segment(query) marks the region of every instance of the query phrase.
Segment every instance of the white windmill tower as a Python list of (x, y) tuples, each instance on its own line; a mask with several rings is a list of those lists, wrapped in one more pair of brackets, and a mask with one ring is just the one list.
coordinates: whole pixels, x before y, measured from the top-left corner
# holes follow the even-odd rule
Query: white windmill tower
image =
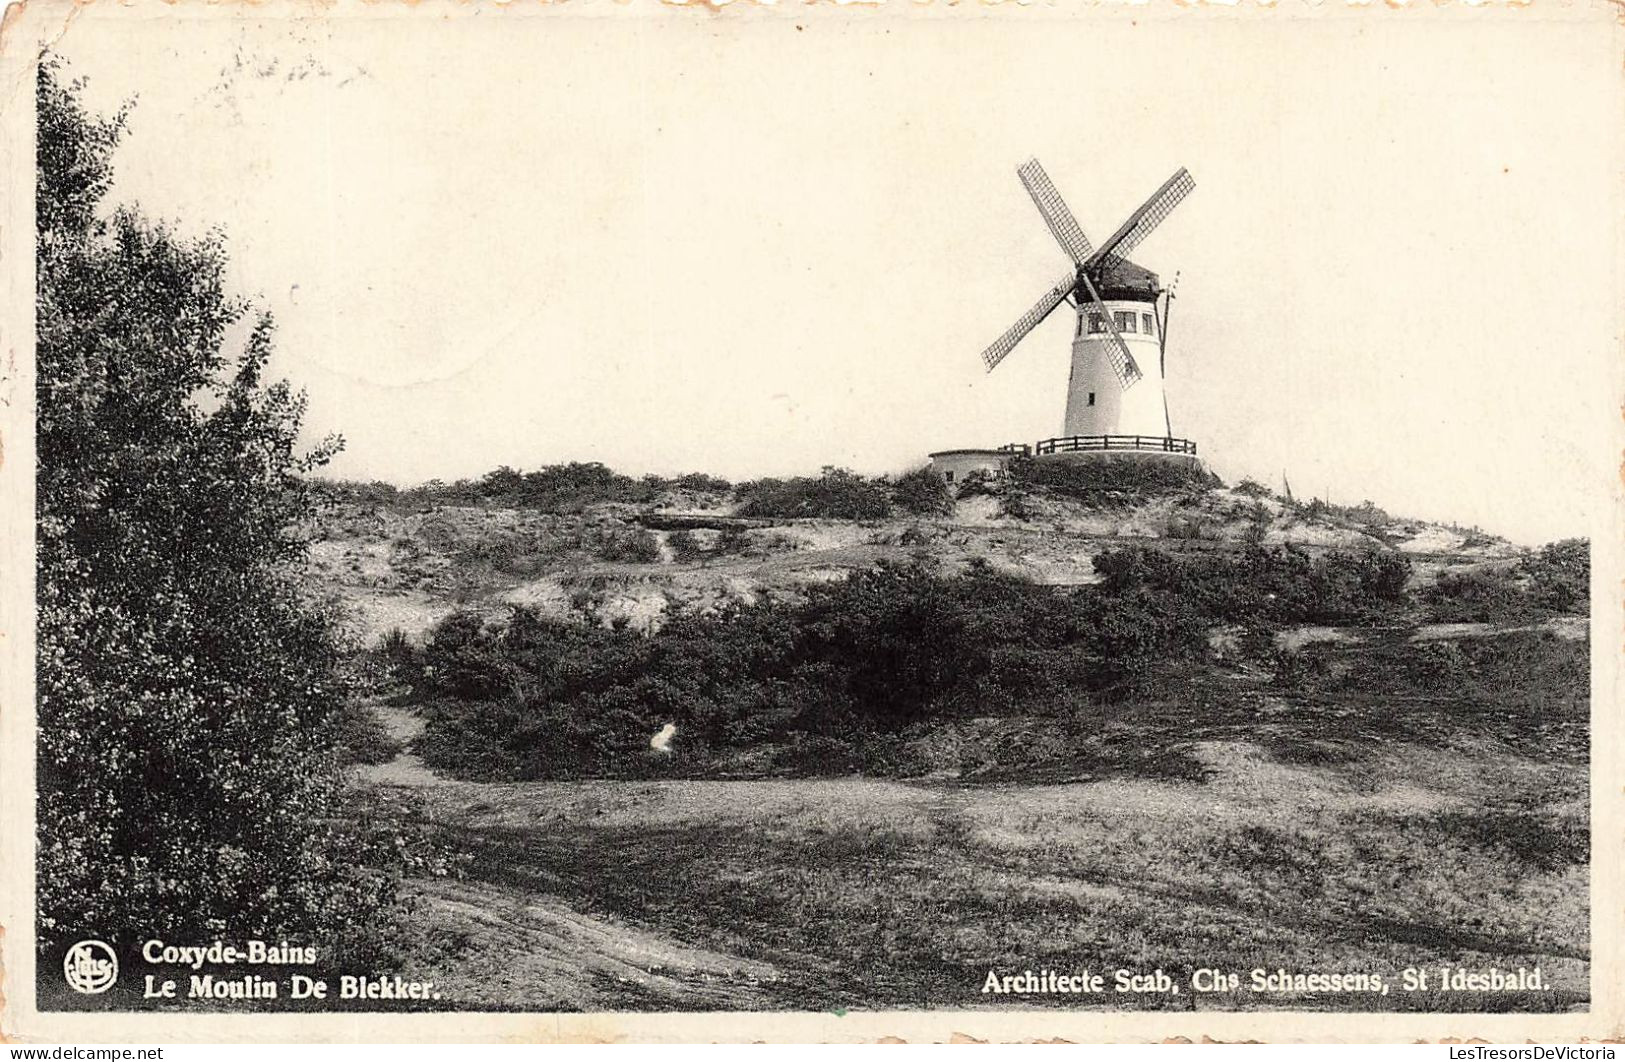
[(1164, 455), (1194, 463), (1196, 447), (1193, 441), (1174, 437), (1164, 391), (1166, 302), (1157, 276), (1126, 259), (1195, 186), (1190, 174), (1182, 167), (1096, 250), (1036, 159), (1031, 159), (1016, 170), (1051, 232), (1072, 261), (1072, 268), (1020, 319), (981, 354), (989, 372), (1000, 363), (1026, 335), (1064, 302), (1072, 302), (1077, 314), (1063, 435), (1038, 442), (1036, 454), (1077, 456), (1122, 451)]

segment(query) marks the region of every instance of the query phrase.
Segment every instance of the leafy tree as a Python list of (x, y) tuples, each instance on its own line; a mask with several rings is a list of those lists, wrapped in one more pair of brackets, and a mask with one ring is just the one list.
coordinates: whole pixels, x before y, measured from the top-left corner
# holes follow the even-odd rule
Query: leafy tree
[(284, 937), (326, 946), (361, 936), (371, 914), (388, 901), (389, 878), (339, 854), (347, 841), (330, 825), (338, 792), (334, 734), (346, 695), (331, 617), (305, 599), (295, 579), (303, 548), (289, 528), (312, 511), (305, 475), (338, 449), (334, 438), (302, 453), (296, 440), (305, 400), (284, 383), (265, 381), (274, 325), (225, 290), (226, 248), (218, 232), (190, 239), (127, 208), (103, 209), (125, 116), (93, 117), (49, 60), (39, 71), (37, 228), (38, 892), (41, 947), (90, 934), (127, 942), (139, 934), (178, 939)]

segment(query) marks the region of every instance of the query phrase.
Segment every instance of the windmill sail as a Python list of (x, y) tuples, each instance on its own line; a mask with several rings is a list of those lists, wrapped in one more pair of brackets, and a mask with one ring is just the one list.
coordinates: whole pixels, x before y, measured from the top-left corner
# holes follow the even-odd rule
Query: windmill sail
[(1017, 169), (1017, 173), (1050, 231), (1057, 241), (1076, 263), (1082, 263), (1093, 255), (1092, 245), (1057, 190), (1036, 158), (1032, 158)]
[(992, 370), (1021, 340), (1071, 294), (1077, 283), (1076, 273), (1070, 272), (1047, 292), (1038, 302), (1002, 335), (983, 351), (981, 356), (988, 371)]
[(1182, 167), (1129, 218), (1095, 253), (1087, 264), (1095, 267), (1108, 258), (1125, 258), (1152, 232), (1195, 187), (1194, 180), (1186, 169)]
[(1082, 280), (1095, 313), (1099, 314), (1106, 328), (1108, 339), (1105, 345), (1108, 360), (1121, 385), (1125, 390), (1141, 379), (1143, 375), (1124, 340), (1117, 329), (1110, 312), (1103, 302), (1097, 289), (1087, 274), (1083, 274)]

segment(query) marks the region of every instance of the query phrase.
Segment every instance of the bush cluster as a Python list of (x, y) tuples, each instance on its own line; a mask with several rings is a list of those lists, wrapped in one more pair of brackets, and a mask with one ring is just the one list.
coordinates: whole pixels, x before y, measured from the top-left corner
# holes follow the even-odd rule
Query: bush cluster
[(678, 563), (702, 562), (723, 557), (743, 555), (752, 551), (753, 545), (748, 532), (736, 527), (727, 527), (719, 531), (681, 529), (669, 532), (666, 541)]
[(1442, 573), (1423, 598), (1434, 621), (1509, 623), (1527, 622), (1555, 615), (1585, 615), (1589, 613), (1590, 560), (1587, 540), (1571, 539), (1549, 544), (1514, 564)]
[(1375, 639), (1353, 651), (1333, 643), (1318, 643), (1276, 654), (1275, 683), (1346, 711), (1335, 727), (1357, 725), (1384, 741), (1434, 741), (1463, 731), (1463, 722), (1478, 739), (1500, 739), (1526, 756), (1583, 762), (1589, 740), (1589, 649), (1586, 640), (1565, 638), (1548, 631), (1515, 630), (1479, 637), (1434, 640)]
[(438, 505), (519, 508), (555, 513), (576, 513), (589, 506), (604, 503), (648, 504), (675, 490), (722, 495), (733, 488), (728, 480), (696, 472), (673, 477), (650, 475), (637, 478), (618, 473), (597, 462), (572, 462), (548, 465), (526, 473), (504, 465), (478, 479), (460, 479), (450, 483), (434, 480), (404, 489), (383, 481), (322, 480), (318, 487), (325, 500), (406, 508), (425, 508)]
[(884, 479), (871, 479), (844, 469), (826, 467), (818, 477), (764, 478), (740, 484), (736, 489), (739, 515), (748, 517), (791, 518), (810, 517), (859, 520), (884, 518), (892, 512), (891, 490)]
[(953, 496), (940, 474), (926, 465), (892, 479), (887, 476), (868, 478), (845, 469), (826, 466), (818, 477), (764, 478), (739, 484), (736, 490), (740, 516), (774, 518), (881, 519), (900, 511), (916, 515), (943, 515), (953, 511)]
[[(458, 614), (442, 622), (406, 669), (422, 699), (437, 706), (420, 746), (428, 763), (468, 777), (513, 778), (698, 771), (716, 754), (760, 744), (794, 747), (790, 759), (801, 763), (808, 748), (837, 743), (850, 758), (891, 747), (882, 738), (928, 722), (970, 714), (1071, 712), (1121, 696), (1162, 671), (1205, 654), (1207, 631), (1217, 623), (1347, 622), (1369, 618), (1405, 603), (1404, 559), (1380, 554), (1332, 554), (1320, 559), (1285, 549), (1192, 557), (1146, 550), (1113, 551), (1095, 558), (1104, 579), (1092, 587), (1041, 586), (979, 565), (950, 576), (926, 565), (886, 566), (811, 588), (800, 601), (765, 599), (712, 614), (678, 614), (653, 635), (557, 622), (520, 609), (505, 627), (488, 626), (477, 614)], [(652, 752), (648, 740), (668, 722), (679, 727), (673, 755)]]
[(509, 507), (532, 509), (555, 513), (576, 512), (591, 504), (609, 502), (644, 503), (651, 501), (665, 486), (656, 476), (640, 480), (613, 471), (598, 462), (572, 462), (545, 466), (537, 470), (523, 473), (504, 466), (485, 475), (476, 486), (477, 500)]
[(844, 469), (826, 467), (817, 477), (763, 478), (734, 485), (724, 479), (695, 472), (673, 478), (650, 475), (635, 479), (595, 462), (571, 462), (522, 473), (504, 465), (478, 480), (461, 479), (449, 484), (436, 480), (405, 489), (383, 482), (321, 480), (317, 488), (325, 501), (420, 509), (440, 505), (518, 508), (561, 514), (578, 513), (590, 506), (604, 503), (655, 504), (673, 490), (715, 495), (735, 494), (741, 516), (779, 518), (880, 519), (899, 511), (917, 515), (947, 514), (953, 510), (953, 496), (938, 473), (925, 466), (896, 477), (866, 477)]
[(1129, 548), (1098, 555), (1093, 562), (1108, 588), (1147, 587), (1170, 602), (1181, 602), (1214, 622), (1269, 626), (1295, 624), (1360, 624), (1390, 619), (1410, 602), (1406, 587), (1412, 567), (1404, 555), (1386, 551), (1330, 551), (1316, 558), (1295, 544), (1277, 548), (1250, 547), (1239, 555), (1211, 554), (1182, 555), (1149, 548)]
[(1150, 460), (1074, 461), (1039, 460), (1029, 457), (1017, 457), (1009, 463), (1007, 493), (1017, 495), (1025, 492), (1040, 493), (1096, 502), (1126, 502), (1149, 496), (1199, 491), (1223, 485), (1218, 477), (1199, 465)]
[(1529, 593), (1539, 607), (1555, 612), (1588, 615), (1590, 590), (1590, 551), (1588, 539), (1572, 538), (1550, 543), (1519, 563), (1519, 571), (1529, 580)]
[(611, 562), (632, 563), (655, 563), (661, 559), (661, 551), (656, 536), (648, 530), (635, 528), (623, 529), (604, 528), (598, 531), (592, 538), (592, 547), (600, 559)]
[[(947, 578), (920, 566), (888, 567), (811, 589), (802, 602), (764, 600), (717, 614), (676, 616), (653, 635), (554, 622), (520, 609), (503, 629), (488, 628), (473, 614), (448, 616), (431, 634), (414, 674), (424, 699), (439, 706), (419, 747), (432, 765), (475, 777), (522, 778), (682, 769), (708, 754), (763, 742), (851, 739), (864, 733), (890, 733), (929, 718), (991, 709), (1087, 689), (1137, 671), (1136, 659), (1193, 652), (1202, 644), (1199, 628), (1133, 597), (1052, 590), (980, 568)], [(650, 751), (649, 738), (668, 722), (679, 726), (678, 756), (662, 757)]]
[(905, 512), (917, 515), (950, 515), (954, 508), (954, 495), (947, 486), (942, 476), (927, 465), (899, 476), (892, 485), (892, 499), (895, 506)]

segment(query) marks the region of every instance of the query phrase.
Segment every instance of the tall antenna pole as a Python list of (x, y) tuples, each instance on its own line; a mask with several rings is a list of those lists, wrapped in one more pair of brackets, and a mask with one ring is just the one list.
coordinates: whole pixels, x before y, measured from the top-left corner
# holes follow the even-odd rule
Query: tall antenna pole
[(1180, 274), (1177, 270), (1173, 281), (1163, 294), (1161, 318), (1158, 329), (1159, 347), (1159, 372), (1163, 385), (1166, 438), (1172, 439), (1171, 417), (1167, 400), (1166, 369), (1166, 352), (1167, 324), (1171, 311), (1171, 304)]
[(1177, 270), (1174, 279), (1164, 293), (1162, 313), (1159, 325), (1159, 347), (1160, 367), (1165, 375), (1167, 327), (1168, 320), (1171, 313), (1171, 303), (1174, 297), (1180, 275)]

